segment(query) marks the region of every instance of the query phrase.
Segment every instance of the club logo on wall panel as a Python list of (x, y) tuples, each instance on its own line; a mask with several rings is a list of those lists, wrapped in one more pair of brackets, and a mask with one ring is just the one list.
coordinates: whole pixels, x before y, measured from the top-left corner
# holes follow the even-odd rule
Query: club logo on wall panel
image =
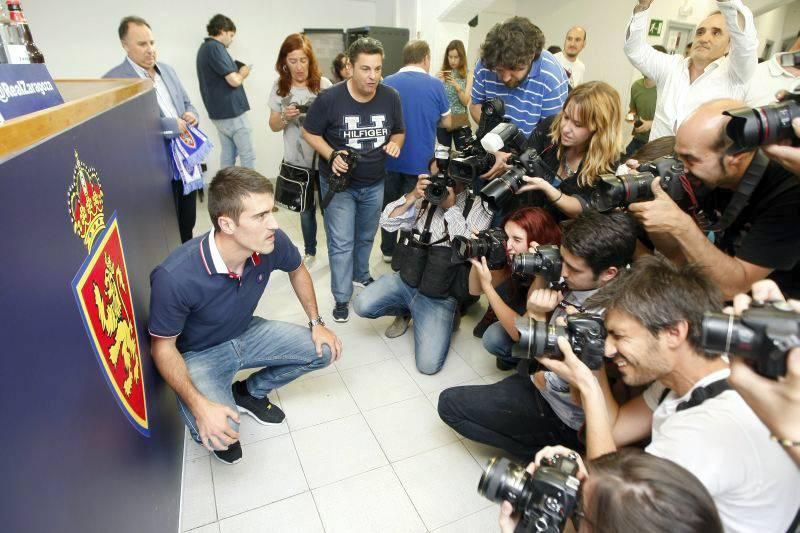
[(87, 248), (88, 256), (72, 281), (72, 289), (93, 350), (111, 393), (125, 415), (138, 431), (146, 436), (150, 435), (139, 342), (118, 219), (115, 211), (107, 225), (105, 220), (102, 188), (97, 171), (80, 161), (76, 150), (72, 184), (68, 191), (68, 211), (74, 232)]

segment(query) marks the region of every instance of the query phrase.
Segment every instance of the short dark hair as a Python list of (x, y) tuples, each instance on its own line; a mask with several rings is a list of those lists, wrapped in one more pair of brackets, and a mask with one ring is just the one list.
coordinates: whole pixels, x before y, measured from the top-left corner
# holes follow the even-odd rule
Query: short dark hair
[(379, 54), (383, 57), (384, 55), (384, 49), (380, 41), (371, 37), (361, 37), (353, 42), (349, 47), (347, 52), (351, 65), (355, 65), (357, 59), (360, 54), (372, 55)]
[(497, 24), (490, 29), (480, 49), (480, 57), (486, 69), (493, 70), (499, 67), (510, 68), (528, 64), (539, 57), (545, 43), (545, 37), (542, 31), (528, 19), (524, 17), (512, 17), (504, 22)]
[(648, 256), (638, 260), (632, 268), (619, 275), (590, 298), (592, 306), (623, 311), (637, 320), (654, 336), (682, 321), (688, 324), (687, 340), (694, 350), (710, 358), (719, 357), (706, 354), (701, 345), (701, 329), (703, 314), (707, 311), (721, 311), (723, 304), (722, 295), (717, 285), (706, 276), (702, 267), (691, 264), (679, 266), (660, 256)]
[(547, 48), (547, 51), (554, 55), (562, 51), (561, 47), (557, 45), (552, 45)]
[(402, 55), (403, 65), (409, 65), (422, 63), (426, 57), (429, 57), (431, 53), (430, 48), (427, 42), (423, 40), (411, 40), (403, 47)]
[(232, 166), (220, 169), (211, 182), (208, 189), (208, 211), (213, 224), (216, 231), (220, 231), (218, 220), (220, 216), (227, 216), (238, 222), (240, 216), (243, 210), (243, 199), (250, 194), (274, 194), (273, 186), (271, 182), (256, 171), (243, 167)]
[(227, 16), (220, 14), (215, 14), (210, 20), (206, 27), (208, 35), (212, 37), (219, 35), (223, 32), (231, 31), (236, 32), (236, 27), (233, 21)]
[(588, 208), (575, 219), (566, 224), (562, 245), (571, 253), (585, 260), (596, 276), (613, 266), (622, 269), (632, 262), (637, 240), (638, 230), (635, 220), (626, 212), (615, 212), (604, 214)]
[(674, 154), (675, 136), (665, 136), (649, 142), (634, 152), (628, 159), (633, 159), (641, 163), (652, 161), (661, 157)]
[(670, 460), (652, 455), (635, 448), (625, 448), (596, 458), (586, 464), (592, 489), (584, 510), (593, 532), (600, 533), (627, 531), (646, 531), (654, 533), (722, 533), (723, 529), (715, 504), (709, 492), (698, 478), (686, 469)]
[(663, 53), (667, 53), (667, 51), (665, 47), (657, 44), (658, 45), (653, 45), (652, 48), (658, 51)]
[(127, 35), (129, 28), (129, 24), (143, 25), (151, 29), (150, 25), (148, 24), (146, 20), (140, 17), (136, 16), (127, 16), (121, 19), (118, 29), (118, 33), (120, 41), (124, 40)]

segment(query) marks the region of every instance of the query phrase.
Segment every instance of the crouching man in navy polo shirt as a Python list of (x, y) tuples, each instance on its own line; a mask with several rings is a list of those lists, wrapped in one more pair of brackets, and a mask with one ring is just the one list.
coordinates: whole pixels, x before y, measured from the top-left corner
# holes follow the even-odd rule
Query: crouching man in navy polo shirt
[[(249, 414), (260, 424), (277, 424), (283, 421), (285, 414), (267, 398), (268, 393), (306, 373), (326, 366), (340, 357), (342, 346), (340, 339), (326, 327), (319, 315), (312, 280), (297, 249), (278, 225), (272, 213), (274, 198), (272, 184), (255, 171), (241, 167), (228, 167), (219, 171), (209, 186), (208, 210), (214, 226), (210, 232), (185, 243), (150, 273), (152, 286), (149, 330), (152, 340), (152, 356), (162, 376), (177, 394), (180, 412), (194, 439), (213, 452), (222, 462), (233, 464), (242, 459), (242, 449), (238, 440), (239, 416), (237, 411)], [(252, 316), (274, 269), (287, 272), (293, 289), (310, 319), (307, 327)], [(245, 380), (232, 383), (237, 372), (249, 368), (263, 368)]]

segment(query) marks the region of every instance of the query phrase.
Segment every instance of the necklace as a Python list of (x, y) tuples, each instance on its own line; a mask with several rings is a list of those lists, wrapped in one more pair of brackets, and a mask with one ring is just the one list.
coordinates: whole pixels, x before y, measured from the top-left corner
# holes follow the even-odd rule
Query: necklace
[(574, 177), (575, 173), (576, 173), (577, 169), (574, 170), (569, 167), (566, 156), (562, 159), (562, 165), (564, 174), (565, 173), (565, 178), (570, 178)]

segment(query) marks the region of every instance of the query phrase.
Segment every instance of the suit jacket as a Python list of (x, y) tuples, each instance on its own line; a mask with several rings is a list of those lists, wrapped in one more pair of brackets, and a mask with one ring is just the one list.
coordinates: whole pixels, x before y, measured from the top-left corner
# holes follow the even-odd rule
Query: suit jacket
[[(165, 63), (157, 62), (156, 66), (163, 81), (171, 97), (172, 101), (179, 116), (182, 116), (184, 112), (188, 111), (195, 115), (199, 120), (199, 113), (192, 104), (174, 69)], [(104, 74), (103, 78), (140, 78), (126, 57), (121, 63)], [(164, 137), (171, 138), (179, 136), (179, 129), (177, 123), (177, 119), (165, 117), (161, 112), (162, 131), (171, 132)]]

